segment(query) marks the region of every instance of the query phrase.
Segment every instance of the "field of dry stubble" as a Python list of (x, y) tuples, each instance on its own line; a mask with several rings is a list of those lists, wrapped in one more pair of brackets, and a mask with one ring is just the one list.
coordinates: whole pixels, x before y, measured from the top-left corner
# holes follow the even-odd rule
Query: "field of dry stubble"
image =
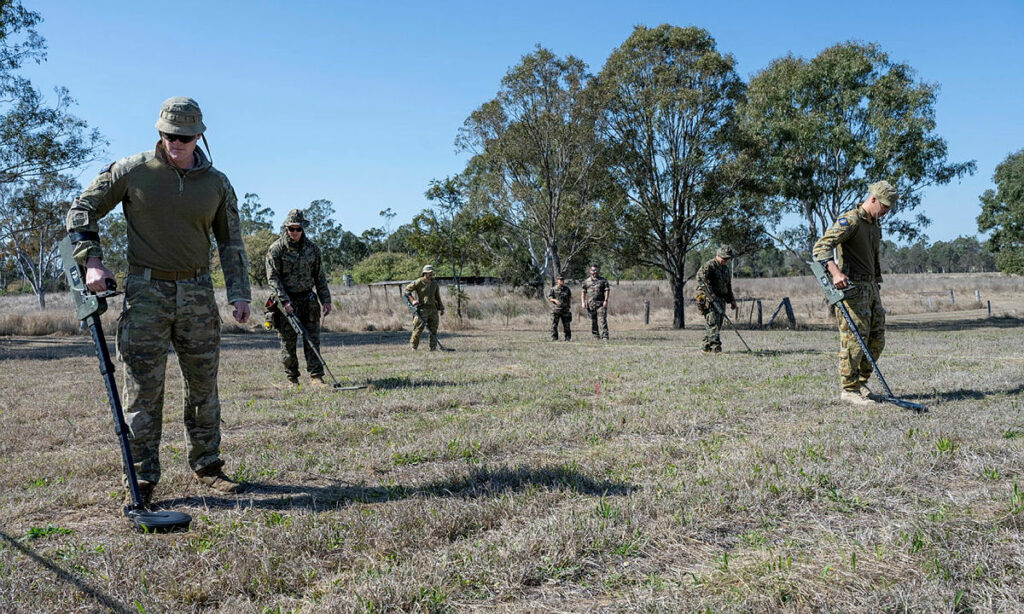
[(701, 331), (615, 326), (609, 343), (593, 341), (578, 321), (573, 343), (549, 343), (543, 330), (469, 329), (441, 335), (453, 353), (410, 352), (405, 331), (330, 332), (323, 353), (340, 380), (372, 386), (355, 392), (286, 388), (277, 367), (277, 343), (272, 333), (229, 334), (224, 339), (220, 381), (227, 471), (252, 485), (244, 496), (223, 496), (192, 482), (183, 457), (180, 377), (170, 361), (158, 506), (192, 514), (191, 532), (161, 536), (134, 534), (119, 516), (119, 456), (92, 346), (85, 337), (0, 337), (3, 377), (0, 412), (0, 612), (387, 612), (974, 611), (1024, 610), (1024, 416), (1020, 398), (1024, 385), (1024, 325), (1012, 318), (894, 325), (881, 366), (895, 392), (932, 408), (921, 416), (888, 404), (865, 409), (838, 404), (835, 331), (742, 331), (756, 353), (745, 353), (733, 331), (725, 332), (725, 354), (699, 353)]

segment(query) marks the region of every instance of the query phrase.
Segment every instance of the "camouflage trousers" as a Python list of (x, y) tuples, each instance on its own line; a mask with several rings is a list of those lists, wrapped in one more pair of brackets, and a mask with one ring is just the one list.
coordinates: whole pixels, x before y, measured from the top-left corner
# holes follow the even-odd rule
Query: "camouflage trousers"
[[(304, 356), (307, 371), (311, 377), (322, 377), (324, 373), (324, 366), (308, 343), (299, 340), (299, 335), (281, 312), (277, 311), (274, 316), (275, 320), (274, 325), (278, 332), (281, 346), (280, 356), (287, 376), (297, 378), (299, 374), (299, 363), (297, 353), (297, 347), (300, 342), (303, 346)], [(320, 352), (320, 330), (321, 310), (319, 302), (314, 296), (297, 300), (291, 299), (294, 314), (309, 334), (309, 342)]]
[[(844, 302), (853, 321), (869, 349), (873, 359), (877, 361), (881, 354), (885, 344), (885, 311), (881, 303), (878, 284), (870, 282), (860, 282), (852, 289), (847, 291)], [(862, 383), (867, 382), (873, 370), (871, 365), (838, 307), (834, 309), (840, 332), (839, 370), (842, 389), (856, 392)]]
[(587, 305), (587, 309), (591, 319), (592, 329), (592, 336), (599, 337), (605, 339), (609, 339), (609, 331), (607, 317), (607, 308), (600, 303), (592, 303)]
[(125, 419), (129, 429), (129, 443), (138, 479), (157, 483), (161, 474), (159, 447), (162, 433), (165, 374), (169, 348), (173, 345), (183, 380), (183, 415), (187, 441), (187, 461), (193, 471), (198, 471), (220, 460), (220, 407), (217, 384), (221, 324), (210, 277), (206, 275), (194, 279), (176, 282), (149, 280), (131, 274), (127, 280), (123, 305), (117, 328), (117, 354), (124, 367)]
[(429, 333), (429, 346), (431, 350), (436, 349), (438, 343), (437, 338), (434, 333), (438, 330), (439, 324), (439, 315), (437, 310), (433, 309), (420, 309), (426, 321), (425, 323), (419, 316), (414, 316), (412, 333), (410, 339), (410, 344), (413, 349), (418, 348), (421, 335), (426, 327)]
[(719, 299), (715, 299), (715, 301), (705, 316), (705, 334), (703, 342), (703, 351), (721, 351), (722, 346), (720, 336), (724, 318), (725, 302)]
[(571, 325), (572, 315), (571, 311), (552, 311), (551, 338), (553, 340), (557, 340), (559, 323), (561, 323), (564, 334), (564, 338), (567, 340), (571, 340)]

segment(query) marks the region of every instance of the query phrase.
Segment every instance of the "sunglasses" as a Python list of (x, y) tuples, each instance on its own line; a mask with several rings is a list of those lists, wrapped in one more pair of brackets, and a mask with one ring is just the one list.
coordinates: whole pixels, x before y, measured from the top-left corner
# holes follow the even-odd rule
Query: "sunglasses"
[(286, 230), (290, 232), (300, 232), (304, 229), (303, 228), (299, 226), (295, 226), (297, 227), (287, 227)]
[(174, 142), (189, 143), (197, 139), (199, 135), (190, 135), (188, 136), (184, 135), (170, 134), (161, 132), (161, 137), (165, 139), (170, 142)]

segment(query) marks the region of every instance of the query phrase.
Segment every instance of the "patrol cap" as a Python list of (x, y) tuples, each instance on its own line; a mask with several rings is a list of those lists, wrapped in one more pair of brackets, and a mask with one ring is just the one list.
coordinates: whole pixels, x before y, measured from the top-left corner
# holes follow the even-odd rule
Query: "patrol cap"
[(884, 205), (891, 208), (898, 202), (898, 194), (891, 184), (887, 181), (883, 180), (869, 185), (869, 195), (874, 197)]
[(305, 229), (309, 222), (304, 218), (302, 211), (298, 209), (291, 209), (288, 213), (283, 224), (285, 227), (298, 225)]
[(432, 273), (434, 272), (434, 268), (430, 264), (423, 266), (422, 273)]
[(735, 256), (733, 250), (730, 245), (724, 244), (719, 247), (715, 255), (727, 260), (731, 259)]
[(155, 126), (159, 131), (164, 133), (188, 136), (194, 136), (205, 132), (206, 127), (202, 120), (202, 112), (197, 102), (193, 99), (185, 97), (173, 97), (164, 101), (161, 107), (158, 119)]

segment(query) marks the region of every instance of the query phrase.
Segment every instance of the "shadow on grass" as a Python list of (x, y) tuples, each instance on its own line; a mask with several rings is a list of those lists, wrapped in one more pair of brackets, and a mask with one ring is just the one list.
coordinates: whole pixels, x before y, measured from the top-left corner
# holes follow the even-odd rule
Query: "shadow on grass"
[(396, 377), (389, 377), (366, 380), (366, 384), (377, 389), (415, 388), (422, 387), (445, 387), (459, 385), (454, 382), (438, 380), (422, 379), (418, 379), (414, 380), (407, 376), (398, 376)]
[(951, 332), (991, 328), (998, 329), (1006, 329), (1024, 327), (1024, 319), (1006, 316), (989, 318), (967, 319), (962, 320), (952, 319), (945, 320), (939, 319), (916, 322), (887, 322), (886, 326), (888, 330), (910, 330), (924, 332)]
[(363, 486), (344, 484), (325, 486), (292, 485), (249, 482), (245, 493), (237, 498), (215, 497), (191, 497), (158, 502), (168, 508), (182, 505), (225, 509), (242, 508), (268, 509), (303, 508), (317, 511), (335, 508), (352, 503), (377, 503), (400, 500), (412, 497), (447, 497), (468, 499), (524, 490), (530, 488), (542, 488), (555, 491), (567, 490), (589, 495), (608, 496), (625, 496), (638, 488), (626, 483), (595, 479), (567, 466), (547, 466), (536, 469), (525, 467), (491, 469), (486, 467), (472, 469), (468, 475), (432, 482), (416, 487), (399, 485)]
[(108, 610), (120, 614), (128, 614), (135, 611), (93, 586), (78, 575), (68, 571), (46, 558), (38, 554), (17, 540), (0, 530), (0, 540), (4, 541), (40, 566), (42, 568), (52, 573), (58, 579), (72, 586), (81, 593), (92, 599)]
[(1001, 396), (1016, 397), (1024, 393), (1024, 383), (1013, 388), (1005, 390), (982, 390), (964, 389), (952, 390), (935, 394), (906, 394), (900, 395), (900, 398), (911, 400), (923, 400), (934, 399), (939, 402), (951, 402), (965, 400), (982, 400), (994, 396)]

